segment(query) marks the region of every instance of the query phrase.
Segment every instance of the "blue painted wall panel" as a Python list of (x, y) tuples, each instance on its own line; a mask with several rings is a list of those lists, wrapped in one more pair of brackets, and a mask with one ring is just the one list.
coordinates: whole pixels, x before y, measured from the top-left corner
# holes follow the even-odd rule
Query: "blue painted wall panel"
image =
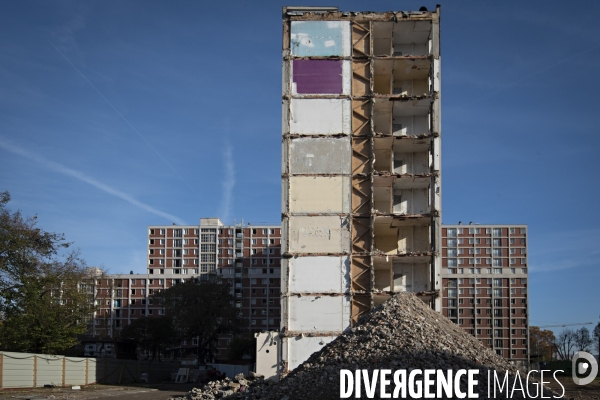
[(292, 55), (297, 56), (350, 56), (350, 24), (346, 21), (292, 21), (290, 34)]

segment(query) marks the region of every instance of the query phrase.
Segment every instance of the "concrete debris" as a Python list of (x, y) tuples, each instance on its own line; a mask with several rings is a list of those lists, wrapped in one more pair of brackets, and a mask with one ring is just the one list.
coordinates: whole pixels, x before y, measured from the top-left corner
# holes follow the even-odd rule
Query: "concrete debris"
[[(215, 398), (277, 400), (340, 399), (340, 370), (345, 369), (353, 372), (359, 369), (372, 371), (383, 369), (411, 371), (415, 369), (454, 370), (479, 369), (479, 374), (475, 376), (479, 383), (475, 390), (480, 399), (488, 399), (488, 371), (496, 371), (501, 380), (507, 370), (511, 375), (507, 386), (512, 389), (518, 372), (524, 390), (526, 383), (526, 375), (512, 364), (485, 347), (445, 317), (430, 308), (413, 294), (404, 292), (396, 295), (364, 316), (352, 327), (311, 357), (277, 384), (254, 375), (247, 378), (240, 374), (232, 380), (212, 382), (200, 389), (194, 389), (181, 399), (211, 399)], [(518, 390), (508, 395), (497, 393), (495, 399), (513, 398), (520, 399), (525, 391)], [(533, 385), (529, 387), (532, 398), (540, 398)], [(466, 392), (467, 388), (466, 379), (461, 379), (461, 389)], [(545, 390), (544, 397), (551, 397), (555, 393)], [(375, 393), (377, 399), (380, 392), (377, 386)], [(520, 387), (518, 379), (516, 387)]]

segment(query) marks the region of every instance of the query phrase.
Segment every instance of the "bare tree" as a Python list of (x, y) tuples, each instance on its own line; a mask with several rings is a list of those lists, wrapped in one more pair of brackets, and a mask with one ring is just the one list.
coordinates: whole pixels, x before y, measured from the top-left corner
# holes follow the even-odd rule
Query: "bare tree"
[(559, 359), (565, 360), (569, 360), (571, 358), (575, 344), (575, 337), (576, 333), (570, 329), (564, 329), (556, 338), (554, 343)]
[(575, 331), (574, 337), (574, 341), (576, 346), (579, 351), (588, 351), (590, 346), (592, 345), (592, 341), (589, 330), (585, 326)]
[(594, 329), (592, 334), (594, 342), (594, 345), (598, 353), (600, 354), (600, 323), (598, 323)]

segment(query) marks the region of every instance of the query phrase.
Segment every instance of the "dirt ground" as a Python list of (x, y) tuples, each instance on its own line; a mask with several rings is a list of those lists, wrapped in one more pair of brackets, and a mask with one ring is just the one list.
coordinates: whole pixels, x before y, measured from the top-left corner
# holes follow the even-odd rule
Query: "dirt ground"
[[(593, 382), (587, 385), (580, 386), (575, 384), (570, 376), (556, 376), (564, 387), (565, 392), (564, 399), (600, 399), (600, 378), (596, 378)], [(552, 382), (544, 386), (548, 386), (559, 395), (562, 393), (562, 389), (558, 383), (550, 376), (548, 380)], [(548, 379), (544, 378), (544, 382)]]
[(184, 395), (194, 387), (193, 383), (182, 384), (168, 383), (162, 384), (150, 384), (125, 386), (103, 385), (92, 385), (83, 387), (79, 390), (73, 390), (69, 388), (45, 388), (16, 390), (8, 390), (0, 391), (0, 400), (17, 399), (23, 399), (40, 400), (44, 399), (63, 400), (126, 400), (165, 400), (171, 397)]
[[(45, 399), (64, 400), (166, 400), (171, 397), (182, 396), (193, 388), (195, 384), (191, 383), (183, 384), (163, 383), (161, 384), (151, 384), (123, 386), (105, 385), (91, 385), (80, 390), (75, 390), (64, 388), (45, 388), (21, 390), (8, 390), (0, 391), (0, 400), (17, 399), (23, 399), (40, 400)], [(564, 399), (587, 400), (595, 399), (600, 400), (600, 377), (588, 385), (580, 386), (575, 384), (570, 376), (557, 376), (565, 390)], [(551, 382), (548, 386), (558, 394), (562, 394), (562, 388), (550, 377)]]

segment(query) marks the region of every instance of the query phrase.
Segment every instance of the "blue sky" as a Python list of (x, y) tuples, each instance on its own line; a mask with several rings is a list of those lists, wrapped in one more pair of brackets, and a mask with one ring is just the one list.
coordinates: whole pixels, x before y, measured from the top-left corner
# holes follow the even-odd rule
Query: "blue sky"
[[(276, 223), (280, 222), (281, 82), (281, 2), (109, 1), (33, 1), (3, 2), (0, 23), (0, 189), (12, 192), (10, 207), (38, 217), (41, 228), (62, 233), (79, 248), (89, 265), (101, 265), (110, 272), (145, 272), (147, 224), (196, 224), (201, 216), (218, 216), (226, 222)], [(600, 27), (594, 17), (600, 12), (599, 2), (517, 1), (460, 1), (442, 3), (443, 222), (529, 224), (531, 323), (539, 324), (598, 321), (600, 310), (600, 245), (600, 215), (597, 208), (600, 159), (595, 153), (600, 144), (598, 103), (600, 54)], [(436, 3), (384, 1), (370, 2), (347, 1), (336, 4), (344, 11), (433, 8)], [(315, 1), (310, 5), (333, 5)]]

